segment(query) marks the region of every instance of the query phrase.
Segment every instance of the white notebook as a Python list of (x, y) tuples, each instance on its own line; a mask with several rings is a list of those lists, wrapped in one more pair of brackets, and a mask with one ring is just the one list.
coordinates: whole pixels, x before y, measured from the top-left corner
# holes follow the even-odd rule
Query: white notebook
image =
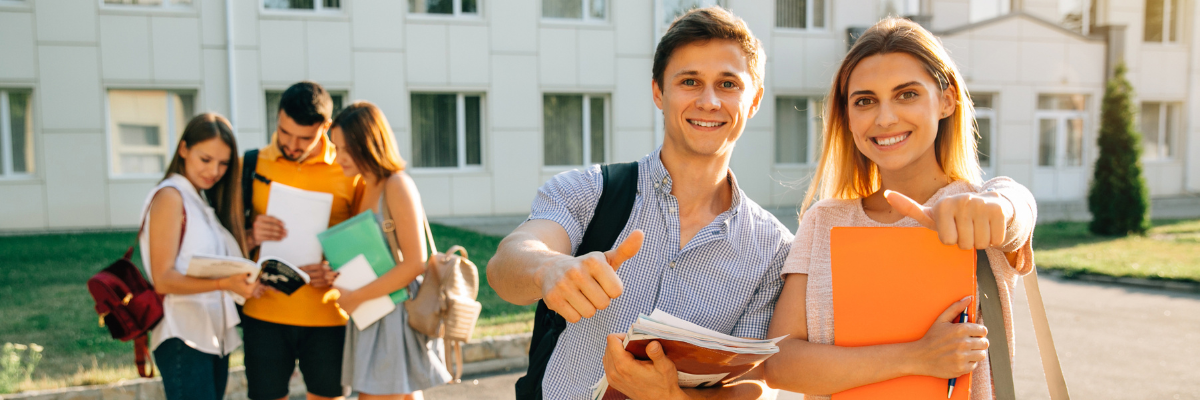
[[(378, 278), (376, 274), (362, 254), (355, 257), (338, 269), (339, 275), (332, 284), (336, 289), (357, 290)], [(360, 331), (368, 327), (395, 310), (396, 306), (387, 295), (365, 301), (351, 314), (351, 318), (356, 326)]]

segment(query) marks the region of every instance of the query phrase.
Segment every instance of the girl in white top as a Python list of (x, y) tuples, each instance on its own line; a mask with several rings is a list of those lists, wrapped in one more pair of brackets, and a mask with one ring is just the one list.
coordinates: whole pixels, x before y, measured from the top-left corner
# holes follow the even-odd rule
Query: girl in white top
[(219, 400), (223, 397), (228, 376), (228, 354), (242, 344), (235, 328), (239, 320), (230, 292), (246, 297), (257, 296), (262, 289), (257, 283), (248, 282), (248, 273), (220, 279), (189, 278), (185, 273), (192, 256), (199, 254), (244, 257), (243, 246), (244, 231), (240, 186), (240, 164), (235, 140), (228, 120), (216, 114), (207, 113), (195, 117), (187, 125), (163, 181), (149, 194), (143, 210), (144, 226), (139, 238), (143, 265), (147, 267), (147, 275), (158, 293), (166, 295), (163, 301), (164, 316), (151, 332), (151, 348), (162, 375), (166, 397), (170, 400)]
[[(780, 352), (765, 362), (768, 385), (822, 399), (834, 393), (903, 376), (918, 375), (949, 379), (973, 372), (970, 399), (992, 399), (992, 387), (985, 326), (980, 323), (953, 323), (970, 304), (971, 296), (949, 304), (921, 339), (907, 343), (852, 347), (835, 346), (835, 338), (829, 234), (832, 227), (847, 226), (889, 227), (925, 227), (936, 231), (942, 243), (965, 249), (985, 249), (998, 285), (1004, 315), (985, 318), (1003, 318), (1010, 351), (1012, 346), (1011, 292), (1018, 276), (1033, 270), (1031, 240), (1037, 206), (1028, 190), (1006, 177), (981, 182), (973, 124), (973, 109), (958, 70), (936, 37), (912, 21), (890, 18), (881, 21), (861, 35), (843, 61), (827, 100), (822, 156), (802, 209), (800, 226), (783, 270), (785, 283), (775, 308), (768, 337), (789, 336), (779, 343)], [(808, 208), (815, 196), (821, 200)]]

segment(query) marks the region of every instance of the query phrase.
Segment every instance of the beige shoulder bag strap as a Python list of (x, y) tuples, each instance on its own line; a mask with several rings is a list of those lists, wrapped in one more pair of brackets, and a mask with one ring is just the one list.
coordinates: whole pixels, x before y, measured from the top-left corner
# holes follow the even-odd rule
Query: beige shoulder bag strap
[[(984, 250), (977, 250), (977, 271), (978, 287), (981, 295), (980, 304), (984, 325), (988, 328), (989, 351), (995, 399), (1000, 400), (1015, 400), (1015, 388), (1008, 344), (997, 283)], [(1037, 282), (1036, 269), (1025, 277), (1025, 285), (1034, 327), (1047, 383), (1052, 400), (1069, 400), (1069, 396), (1052, 338), (1046, 313)]]

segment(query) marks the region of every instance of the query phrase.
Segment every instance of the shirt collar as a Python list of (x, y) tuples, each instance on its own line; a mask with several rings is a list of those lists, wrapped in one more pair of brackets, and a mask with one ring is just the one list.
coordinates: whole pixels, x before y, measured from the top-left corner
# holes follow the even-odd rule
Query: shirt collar
[[(323, 151), (318, 155), (311, 155), (298, 163), (300, 164), (309, 164), (322, 163), (332, 165), (336, 157), (336, 150), (328, 138), (326, 134), (321, 134), (319, 140), (322, 140)], [(270, 142), (266, 148), (260, 150), (260, 156), (276, 162), (283, 157), (283, 153), (279, 150), (277, 140), (277, 134), (273, 134)]]
[[(661, 152), (662, 148), (661, 146), (647, 156), (648, 159), (646, 163), (649, 167), (649, 174), (650, 182), (646, 183), (649, 187), (641, 188), (644, 190), (651, 190), (658, 191), (663, 194), (670, 194), (673, 182), (669, 173), (661, 161)], [(743, 201), (744, 194), (738, 185), (736, 178), (732, 170), (727, 170), (727, 174), (732, 192), (732, 198), (728, 217), (736, 216), (741, 208)]]

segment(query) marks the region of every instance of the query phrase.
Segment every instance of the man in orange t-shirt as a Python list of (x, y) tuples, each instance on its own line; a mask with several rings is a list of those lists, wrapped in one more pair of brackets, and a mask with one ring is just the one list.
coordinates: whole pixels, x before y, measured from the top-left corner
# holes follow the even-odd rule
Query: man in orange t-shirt
[[(308, 393), (308, 400), (340, 400), (349, 394), (349, 388), (341, 384), (342, 355), (347, 319), (336, 303), (338, 292), (330, 286), (335, 275), (326, 262), (300, 267), (312, 277), (311, 282), (290, 295), (271, 291), (256, 299), (246, 299), (242, 321), (248, 393), (250, 400), (279, 400), (288, 397), (288, 383), (298, 360)], [(329, 225), (333, 226), (351, 217), (363, 188), (359, 177), (345, 178), (341, 167), (334, 162), (336, 150), (325, 134), (332, 120), (332, 99), (318, 83), (304, 81), (293, 85), (282, 94), (277, 117), (277, 129), (270, 144), (259, 151), (246, 153), (256, 161), (253, 181), (242, 184), (252, 190), (253, 225), (248, 240), (250, 248), (256, 248), (265, 241), (280, 240), (287, 236), (286, 226), (280, 220), (265, 213), (270, 191), (269, 182), (276, 182), (301, 189), (333, 194)]]

